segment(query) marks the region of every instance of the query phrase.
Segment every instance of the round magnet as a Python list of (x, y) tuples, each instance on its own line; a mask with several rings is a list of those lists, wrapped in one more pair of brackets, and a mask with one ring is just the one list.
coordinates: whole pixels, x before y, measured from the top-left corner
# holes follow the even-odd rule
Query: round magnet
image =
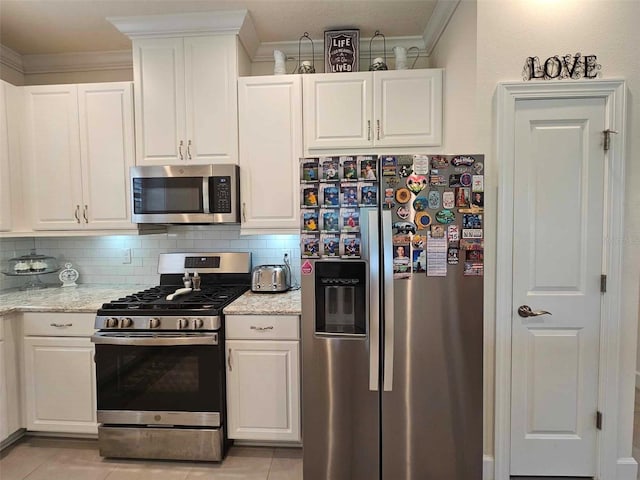
[(460, 178), (460, 181), (461, 185), (466, 187), (470, 186), (472, 181), (472, 177), (471, 174), (467, 173), (463, 173)]
[(444, 209), (446, 210), (441, 210), (436, 213), (436, 221), (442, 224), (450, 224), (454, 222), (455, 220), (455, 214), (453, 211)]
[(408, 218), (410, 214), (410, 209), (405, 206), (399, 206), (396, 212), (399, 218), (403, 219), (404, 220)]
[(413, 207), (417, 212), (422, 211), (426, 209), (428, 205), (428, 203), (427, 198), (421, 196), (416, 198), (413, 202)]
[(426, 236), (424, 235), (415, 234), (412, 238), (411, 242), (414, 249), (424, 249), (426, 244)]
[(408, 202), (411, 198), (411, 194), (409, 190), (406, 188), (399, 188), (395, 193), (395, 197), (398, 203), (404, 204)]
[(474, 163), (472, 167), (474, 173), (477, 174), (482, 174), (484, 167), (483, 163)]
[(426, 212), (417, 212), (415, 216), (414, 222), (416, 225), (418, 229), (424, 229), (428, 227), (432, 222), (432, 219), (430, 215)]

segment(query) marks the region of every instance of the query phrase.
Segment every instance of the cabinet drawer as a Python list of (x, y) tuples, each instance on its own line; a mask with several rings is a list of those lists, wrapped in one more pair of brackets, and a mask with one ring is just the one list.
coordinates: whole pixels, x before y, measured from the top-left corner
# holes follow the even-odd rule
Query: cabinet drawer
[(225, 317), (226, 339), (299, 339), (299, 316), (262, 315), (230, 315)]
[(24, 336), (31, 336), (91, 336), (94, 332), (95, 314), (89, 313), (63, 313), (33, 312), (33, 313), (23, 313), (23, 320)]

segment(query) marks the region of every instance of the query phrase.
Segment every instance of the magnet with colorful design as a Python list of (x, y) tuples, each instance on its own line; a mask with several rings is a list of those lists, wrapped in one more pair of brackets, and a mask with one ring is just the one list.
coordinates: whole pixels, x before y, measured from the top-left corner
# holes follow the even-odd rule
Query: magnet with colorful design
[(428, 228), (432, 223), (432, 218), (429, 213), (422, 211), (424, 212), (417, 212), (414, 218), (414, 222), (418, 230), (422, 230)]
[(441, 200), (441, 195), (439, 191), (435, 190), (431, 190), (428, 194), (428, 208), (433, 210), (438, 209), (440, 208)]
[(439, 223), (448, 225), (454, 223), (455, 219), (455, 214), (453, 211), (446, 209), (442, 210), (441, 210), (436, 213), (436, 221)]
[(419, 212), (427, 209), (429, 204), (427, 198), (423, 196), (420, 196), (415, 198), (412, 204), (415, 211)]

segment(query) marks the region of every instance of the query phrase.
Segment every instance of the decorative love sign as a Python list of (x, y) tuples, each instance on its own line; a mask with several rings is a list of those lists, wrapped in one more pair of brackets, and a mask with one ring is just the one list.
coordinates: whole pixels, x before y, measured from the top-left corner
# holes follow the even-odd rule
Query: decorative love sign
[(551, 79), (577, 79), (581, 78), (590, 79), (596, 78), (600, 75), (601, 65), (597, 63), (597, 57), (594, 55), (583, 55), (579, 52), (574, 55), (568, 54), (561, 56), (556, 55), (548, 58), (543, 62), (537, 57), (527, 57), (522, 74), (525, 81), (536, 79), (548, 80)]

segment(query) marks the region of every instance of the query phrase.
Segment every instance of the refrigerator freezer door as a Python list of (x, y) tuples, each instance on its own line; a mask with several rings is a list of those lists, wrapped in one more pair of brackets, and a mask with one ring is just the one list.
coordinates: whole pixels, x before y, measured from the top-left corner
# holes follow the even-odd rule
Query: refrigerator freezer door
[(379, 447), (380, 443), (379, 428), (379, 391), (370, 391), (370, 353), (369, 328), (366, 335), (347, 335), (316, 334), (316, 314), (315, 275), (318, 264), (332, 262), (314, 261), (311, 275), (302, 274), (302, 340), (303, 362), (302, 366), (303, 408), (303, 474), (305, 480), (373, 480), (379, 478), (380, 458)]
[(482, 381), (483, 303), (482, 277), (464, 277), (458, 266), (448, 266), (451, 270), (446, 277), (428, 277), (424, 274), (413, 274), (411, 279), (394, 281), (394, 333), (393, 390), (382, 392), (382, 480), (482, 480), (482, 432), (483, 416), (482, 401), (483, 385)]

